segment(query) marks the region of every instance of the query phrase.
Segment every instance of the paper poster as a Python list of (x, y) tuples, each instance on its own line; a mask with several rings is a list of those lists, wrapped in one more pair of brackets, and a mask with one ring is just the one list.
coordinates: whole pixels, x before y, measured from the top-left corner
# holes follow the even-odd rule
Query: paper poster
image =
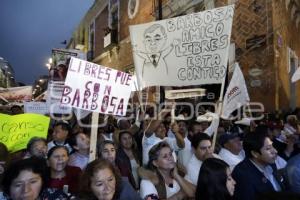
[(70, 63), (61, 100), (61, 104), (70, 106), (84, 110), (101, 113), (124, 116), (126, 113), (128, 102), (132, 88), (132, 75), (121, 71), (116, 70), (79, 59), (72, 57)]
[(49, 113), (49, 108), (47, 103), (45, 102), (24, 102), (24, 113), (34, 113), (44, 115)]
[(82, 51), (75, 49), (52, 49), (52, 66), (49, 73), (50, 73), (50, 80), (57, 81), (64, 81), (66, 77), (67, 71), (67, 70), (71, 57), (76, 57), (81, 59), (86, 60), (86, 54)]
[(143, 87), (158, 85), (165, 86), (181, 86), (190, 85), (213, 84), (221, 83), (226, 75), (229, 48), (233, 16), (234, 12), (234, 5), (227, 6), (174, 18), (137, 25), (130, 26), (130, 34), (133, 51), (133, 57), (139, 84)]
[(2, 88), (0, 90), (0, 95), (6, 99), (8, 101), (30, 101), (32, 97), (32, 86), (22, 86), (20, 87)]
[(42, 115), (36, 114), (23, 114), (15, 115), (11, 116), (11, 115), (0, 114), (0, 142), (4, 143), (7, 147), (10, 152), (15, 152), (19, 150), (25, 149), (29, 140), (34, 136), (46, 138), (48, 133), (48, 129), (50, 121), (50, 118)]

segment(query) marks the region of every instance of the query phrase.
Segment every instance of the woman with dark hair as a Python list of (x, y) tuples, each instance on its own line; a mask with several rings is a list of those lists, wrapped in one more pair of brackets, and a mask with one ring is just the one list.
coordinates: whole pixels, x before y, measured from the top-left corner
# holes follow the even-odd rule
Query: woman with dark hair
[[(16, 161), (9, 166), (5, 172), (4, 176), (2, 181), (3, 191), (6, 197), (6, 199), (13, 200), (26, 200), (49, 199), (56, 199), (61, 200), (66, 199), (69, 197), (60, 190), (45, 189), (47, 173), (46, 163), (44, 159), (33, 157), (25, 159)], [(5, 197), (2, 197), (1, 200), (4, 198), (5, 200)]]
[(76, 194), (78, 190), (79, 178), (81, 174), (81, 169), (78, 167), (73, 166), (69, 166), (67, 165), (69, 158), (68, 150), (67, 147), (63, 146), (55, 146), (50, 149), (47, 156), (47, 162), (49, 167), (50, 177), (48, 183), (47, 181), (47, 186), (51, 188), (55, 188), (62, 189), (67, 193), (69, 192), (72, 194)]
[(231, 176), (231, 172), (228, 164), (222, 160), (215, 158), (207, 158), (203, 163), (200, 170), (196, 191), (196, 196), (195, 194), (196, 199), (215, 200), (231, 200), (234, 192), (235, 184), (236, 184), (234, 180)]
[(81, 199), (90, 200), (141, 200), (137, 194), (130, 184), (126, 181), (122, 180), (118, 170), (114, 166), (111, 162), (105, 159), (98, 159), (88, 164), (81, 178), (80, 185), (80, 192), (79, 192)]
[(148, 169), (155, 173), (159, 181), (158, 184), (151, 181), (152, 180), (148, 180), (142, 179), (140, 187), (140, 194), (143, 199), (151, 200), (164, 199), (182, 199), (186, 197), (186, 196), (191, 197), (191, 184), (178, 174), (174, 157), (172, 153), (172, 150), (169, 145), (165, 142), (160, 142), (152, 147), (149, 152), (149, 156)]
[(115, 162), (119, 169), (122, 176), (128, 176), (129, 181), (135, 189), (139, 189), (139, 179), (137, 169), (140, 167), (141, 163), (141, 155), (137, 154), (139, 153), (137, 146), (133, 138), (131, 133), (127, 131), (121, 131), (119, 134), (119, 146), (117, 150), (116, 156), (116, 160)]

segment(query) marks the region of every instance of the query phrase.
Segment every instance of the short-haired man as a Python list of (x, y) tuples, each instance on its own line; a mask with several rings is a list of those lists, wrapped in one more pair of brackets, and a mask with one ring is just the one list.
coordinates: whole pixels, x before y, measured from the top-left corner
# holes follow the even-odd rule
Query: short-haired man
[(213, 155), (211, 139), (208, 135), (204, 133), (200, 133), (193, 136), (191, 143), (193, 152), (194, 152), (187, 166), (187, 173), (185, 177), (185, 179), (191, 183), (195, 186), (197, 185), (198, 178), (200, 170), (202, 163), (206, 158), (214, 156)]
[(260, 194), (265, 193), (282, 190), (282, 186), (283, 177), (278, 177), (275, 162), (277, 155), (276, 149), (272, 146), (272, 142), (269, 137), (265, 134), (257, 131), (257, 132), (247, 134), (243, 141), (243, 144), (246, 158), (236, 166), (233, 171), (232, 175), (236, 183), (234, 198), (236, 200), (253, 200), (257, 198)]
[(60, 121), (55, 124), (53, 129), (52, 138), (53, 140), (49, 142), (47, 146), (48, 146), (48, 150), (55, 146), (63, 146), (67, 147), (67, 148), (70, 154), (72, 151), (72, 149), (70, 145), (68, 144), (67, 139), (70, 131), (70, 127), (68, 123), (63, 121)]

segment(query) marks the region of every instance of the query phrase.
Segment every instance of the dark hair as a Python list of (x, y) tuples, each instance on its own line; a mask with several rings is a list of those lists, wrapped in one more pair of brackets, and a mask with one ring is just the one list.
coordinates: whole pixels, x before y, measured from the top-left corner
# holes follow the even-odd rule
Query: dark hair
[(77, 146), (77, 137), (80, 133), (81, 134), (87, 135), (82, 131), (78, 131), (80, 132), (77, 132), (71, 135), (67, 142), (68, 142), (68, 144), (73, 148), (71, 149), (75, 150), (74, 147), (75, 146)]
[(246, 135), (243, 141), (243, 147), (245, 152), (245, 156), (248, 158), (252, 158), (253, 156), (251, 152), (253, 151), (258, 153), (261, 154), (261, 149), (264, 145), (265, 139), (269, 136), (265, 133), (256, 131), (251, 133), (246, 134)]
[(119, 134), (118, 140), (119, 142), (119, 146), (122, 147), (121, 142), (121, 137), (126, 134), (130, 135), (132, 139), (132, 142), (133, 146), (132, 144), (132, 149), (137, 150), (137, 145), (135, 141), (131, 132), (129, 131), (121, 131)]
[(5, 161), (8, 160), (9, 156), (9, 153), (7, 148), (6, 145), (1, 142), (0, 143), (0, 159), (1, 161)]
[(59, 146), (55, 146), (50, 149), (49, 150), (47, 154), (47, 158), (49, 159), (51, 157), (55, 150), (60, 149), (60, 148), (65, 150), (66, 151), (68, 156), (69, 156), (69, 153), (68, 148), (62, 145), (57, 145)]
[(212, 141), (211, 140), (211, 138), (205, 133), (199, 133), (197, 134), (196, 134), (192, 137), (191, 144), (194, 149), (198, 149), (197, 148), (201, 141), (206, 140)]
[(95, 199), (97, 199), (95, 195), (93, 193), (91, 189), (91, 178), (100, 170), (106, 169), (110, 169), (114, 175), (116, 180), (116, 189), (113, 200), (114, 199), (118, 199), (119, 195), (120, 195), (121, 185), (121, 176), (119, 171), (115, 167), (112, 163), (105, 159), (96, 159), (87, 165), (87, 166), (81, 177), (80, 182), (79, 189), (79, 193), (82, 198), (85, 198), (90, 200)]
[(227, 175), (226, 170), (229, 169), (229, 165), (225, 162), (222, 160), (215, 158), (207, 158), (203, 163), (200, 169), (197, 185), (196, 190), (195, 199), (216, 200), (222, 200), (231, 199), (230, 194), (226, 186), (227, 179)]
[(37, 142), (44, 142), (47, 146), (47, 142), (45, 138), (39, 137), (32, 137), (27, 144), (27, 150), (32, 156), (33, 154), (32, 149), (33, 145)]
[(67, 131), (68, 131), (68, 135), (71, 131), (71, 129), (68, 123), (63, 121), (58, 121), (60, 122), (55, 123), (54, 127), (60, 126), (62, 130)]
[(13, 181), (18, 177), (21, 172), (27, 170), (27, 171), (31, 171), (36, 174), (40, 175), (40, 176), (42, 180), (42, 188), (40, 192), (45, 188), (45, 186), (47, 178), (47, 167), (45, 159), (34, 157), (16, 161), (11, 163), (5, 172), (4, 175), (2, 182), (3, 189), (4, 193), (8, 194), (10, 197), (10, 188)]
[(172, 150), (168, 143), (163, 141), (158, 143), (152, 147), (151, 148), (148, 154), (149, 155), (149, 159), (147, 167), (148, 168), (151, 170), (156, 170), (157, 168), (157, 167), (153, 165), (153, 161), (158, 159), (159, 154), (161, 149), (165, 148), (166, 147), (170, 148)]

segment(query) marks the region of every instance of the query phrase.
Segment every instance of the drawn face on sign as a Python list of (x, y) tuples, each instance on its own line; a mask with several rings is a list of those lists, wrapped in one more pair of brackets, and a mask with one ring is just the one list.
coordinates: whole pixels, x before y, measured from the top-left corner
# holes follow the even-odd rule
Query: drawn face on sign
[(167, 38), (166, 35), (164, 27), (158, 24), (154, 24), (144, 31), (144, 44), (147, 52), (150, 53), (158, 53), (163, 50), (164, 45), (165, 46)]

